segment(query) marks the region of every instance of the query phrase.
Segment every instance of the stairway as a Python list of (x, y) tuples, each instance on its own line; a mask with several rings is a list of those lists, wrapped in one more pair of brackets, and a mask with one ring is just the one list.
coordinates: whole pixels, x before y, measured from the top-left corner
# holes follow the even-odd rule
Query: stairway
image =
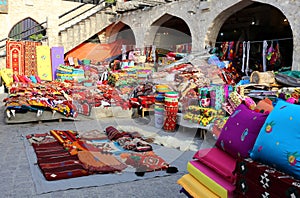
[(68, 14), (68, 16), (65, 16), (60, 19), (59, 30), (59, 35), (58, 41), (59, 45), (64, 46), (65, 53), (71, 50), (93, 36), (98, 33), (112, 23), (115, 19), (115, 15), (110, 6), (104, 3), (97, 5), (87, 5), (82, 8), (79, 14), (77, 9), (76, 13)]

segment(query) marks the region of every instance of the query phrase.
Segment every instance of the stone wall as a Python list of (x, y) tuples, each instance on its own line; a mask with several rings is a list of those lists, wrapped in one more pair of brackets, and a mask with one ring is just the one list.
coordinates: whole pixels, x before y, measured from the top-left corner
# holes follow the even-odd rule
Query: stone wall
[(299, 18), (300, 14), (298, 11), (300, 6), (300, 2), (296, 0), (264, 0), (256, 1), (234, 0), (221, 0), (223, 1), (215, 0), (206, 1), (188, 0), (183, 0), (181, 1), (177, 1), (145, 11), (140, 10), (129, 13), (122, 16), (121, 21), (131, 27), (136, 37), (137, 46), (149, 45), (149, 43), (153, 42), (153, 27), (151, 30), (151, 25), (153, 24), (162, 17), (166, 15), (170, 15), (178, 17), (185, 21), (190, 30), (192, 38), (192, 48), (195, 53), (204, 51), (206, 45), (210, 43), (215, 44), (217, 36), (222, 25), (229, 16), (254, 2), (269, 4), (279, 9), (286, 17), (290, 23), (291, 28), (293, 32), (293, 70), (300, 70), (300, 66), (299, 64), (300, 58), (299, 54), (300, 50), (299, 41), (300, 43), (300, 34)]

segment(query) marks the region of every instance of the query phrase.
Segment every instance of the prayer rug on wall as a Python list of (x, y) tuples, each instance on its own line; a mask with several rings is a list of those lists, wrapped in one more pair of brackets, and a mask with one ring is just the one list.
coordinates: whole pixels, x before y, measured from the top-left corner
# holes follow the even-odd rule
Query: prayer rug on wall
[(56, 76), (56, 71), (60, 64), (64, 65), (64, 48), (62, 47), (52, 47), (51, 50), (51, 55), (52, 71), (52, 79), (55, 80)]
[(11, 69), (13, 70), (13, 74), (18, 75), (23, 75), (24, 73), (24, 42), (18, 41), (12, 41), (8, 40), (7, 42), (6, 40), (6, 67)]
[(37, 64), (37, 73), (41, 80), (50, 81), (52, 81), (52, 69), (51, 62), (50, 47), (48, 46), (36, 46)]
[(37, 74), (37, 67), (36, 50), (36, 46), (39, 46), (43, 44), (41, 42), (25, 41), (25, 44), (24, 49), (25, 47), (24, 54), (25, 52), (24, 59), (24, 74), (28, 76), (35, 75)]

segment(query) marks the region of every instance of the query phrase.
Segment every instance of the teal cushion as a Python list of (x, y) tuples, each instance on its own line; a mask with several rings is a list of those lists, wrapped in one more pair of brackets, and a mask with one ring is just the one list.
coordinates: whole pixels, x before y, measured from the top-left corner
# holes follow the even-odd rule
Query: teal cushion
[(254, 160), (256, 160), (272, 166), (279, 170), (291, 175), (300, 180), (300, 105), (291, 104), (284, 101), (278, 101), (272, 112), (269, 115), (260, 131), (253, 148), (250, 153), (250, 157)]

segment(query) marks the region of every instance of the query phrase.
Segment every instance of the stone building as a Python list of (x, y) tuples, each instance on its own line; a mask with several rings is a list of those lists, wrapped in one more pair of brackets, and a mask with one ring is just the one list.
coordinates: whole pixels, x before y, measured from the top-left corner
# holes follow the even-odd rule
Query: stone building
[(108, 4), (104, 1), (83, 3), (74, 1), (52, 0), (46, 0), (42, 1), (32, 0), (13, 1), (7, 0), (0, 5), (0, 20), (2, 21), (0, 31), (0, 49), (2, 57), (1, 67), (5, 67), (5, 43), (7, 39), (28, 39), (32, 31), (27, 31), (38, 27), (37, 32), (43, 35), (42, 41), (49, 46), (64, 46), (66, 53), (82, 43), (94, 39), (101, 43), (108, 43), (120, 38), (127, 39), (131, 44), (139, 48), (150, 45), (154, 45), (167, 49), (171, 46), (186, 43), (191, 44), (191, 53), (203, 53), (207, 47), (213, 47), (226, 40), (237, 40), (261, 43), (265, 40), (270, 41), (280, 41), (282, 45), (282, 52), (285, 57), (286, 64), (294, 70), (299, 70), (300, 52), (299, 15), (300, 2), (295, 0), (210, 0), (206, 1), (192, 0), (151, 0), (125, 1), (119, 0), (113, 4)]

